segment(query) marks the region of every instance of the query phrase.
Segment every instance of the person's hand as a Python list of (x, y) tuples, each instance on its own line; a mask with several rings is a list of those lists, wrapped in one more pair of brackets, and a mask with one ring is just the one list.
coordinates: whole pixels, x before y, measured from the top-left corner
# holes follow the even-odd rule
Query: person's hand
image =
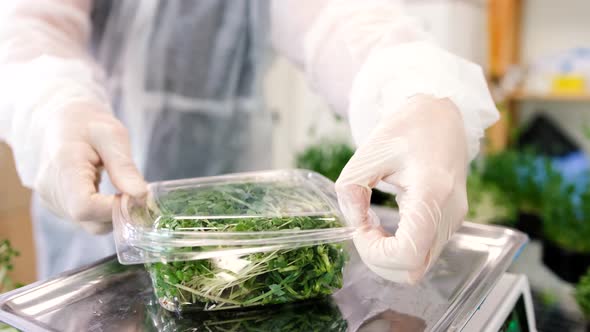
[[(336, 183), (336, 188), (342, 212), (349, 223), (359, 227), (354, 243), (364, 263), (375, 273), (388, 280), (414, 283), (421, 279), (429, 268), (437, 259), (445, 244), (460, 226), (467, 211), (466, 178), (468, 159), (466, 136), (460, 112), (449, 99), (437, 99), (421, 95), (411, 98), (401, 111), (390, 114), (385, 114), (368, 138), (359, 148), (345, 167)], [(397, 200), (400, 212), (400, 220), (396, 234), (388, 234), (379, 224), (379, 220), (370, 208), (371, 189), (381, 182), (396, 187), (398, 191)]]
[(57, 215), (77, 222), (87, 231), (98, 234), (107, 232), (112, 229), (111, 219), (113, 196), (100, 194), (97, 190), (100, 179), (100, 170), (105, 168), (114, 186), (122, 192), (135, 196), (144, 195), (147, 186), (132, 159), (127, 131), (121, 123), (100, 103), (78, 101), (72, 102), (53, 114), (46, 124), (40, 137), (39, 170), (33, 184), (33, 190), (37, 191), (45, 205)]

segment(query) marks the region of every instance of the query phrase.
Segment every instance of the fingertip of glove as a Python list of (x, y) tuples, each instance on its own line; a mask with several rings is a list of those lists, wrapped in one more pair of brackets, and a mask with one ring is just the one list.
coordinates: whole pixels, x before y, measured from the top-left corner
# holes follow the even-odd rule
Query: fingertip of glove
[(80, 223), (83, 222), (105, 222), (111, 220), (111, 213), (113, 200), (113, 196), (95, 193), (90, 195), (80, 195), (72, 197), (67, 203), (65, 216), (72, 220)]
[(134, 197), (141, 197), (147, 194), (147, 183), (141, 179), (134, 179), (128, 183), (126, 193)]
[(121, 192), (129, 195), (133, 197), (140, 197), (144, 196), (147, 192), (147, 184), (141, 176), (135, 175), (128, 175), (121, 178), (115, 185)]
[(344, 200), (366, 200), (370, 199), (371, 189), (367, 187), (358, 184), (342, 183), (337, 181), (335, 187), (339, 199)]
[(370, 214), (370, 199), (371, 191), (361, 186), (355, 185), (348, 185), (339, 187), (338, 196), (338, 202), (341, 210), (349, 225), (360, 226), (370, 224), (374, 221), (374, 215)]

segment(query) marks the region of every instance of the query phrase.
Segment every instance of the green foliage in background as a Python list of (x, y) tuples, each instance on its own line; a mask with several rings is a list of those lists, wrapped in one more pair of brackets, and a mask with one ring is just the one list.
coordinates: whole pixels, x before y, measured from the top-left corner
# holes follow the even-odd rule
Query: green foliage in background
[(298, 168), (308, 169), (319, 173), (333, 181), (336, 181), (345, 165), (354, 154), (354, 149), (347, 144), (328, 141), (323, 141), (305, 149), (305, 150), (296, 157), (296, 164)]
[[(470, 216), (474, 217), (480, 203), (486, 198), (490, 200), (495, 210), (499, 212), (498, 217), (502, 219), (497, 221), (506, 224), (513, 225), (520, 212), (540, 215), (543, 205), (543, 195), (544, 189), (542, 184), (535, 180), (535, 174), (538, 174), (538, 156), (531, 152), (523, 152), (512, 150), (507, 150), (487, 156), (479, 163), (473, 164), (467, 180), (468, 198), (470, 206)], [(548, 174), (555, 174), (548, 161), (544, 165), (544, 172)]]
[[(152, 277), (156, 294), (162, 303), (194, 306), (209, 310), (294, 302), (329, 295), (342, 286), (342, 273), (347, 256), (341, 243), (330, 243), (311, 246), (254, 253), (226, 260), (224, 265), (217, 259), (148, 264), (147, 268)], [(154, 211), (159, 217), (155, 228), (180, 231), (235, 232), (248, 232), (294, 230), (309, 230), (333, 228), (342, 226), (342, 222), (335, 215), (284, 217), (284, 212), (329, 211), (330, 207), (314, 192), (298, 186), (275, 183), (246, 183), (205, 187), (175, 191), (159, 199), (159, 211)], [(173, 248), (182, 252), (225, 249), (222, 246), (208, 247)], [(212, 216), (212, 218), (186, 219), (176, 219), (180, 216)], [(238, 269), (228, 269), (227, 264), (238, 265)]]
[[(500, 188), (494, 183), (485, 182), (482, 177), (482, 170), (473, 165), (467, 179), (467, 189), (469, 208), (467, 217), (472, 220), (477, 220), (485, 216), (481, 214), (488, 214), (492, 213), (494, 215), (488, 216), (494, 219), (489, 222), (499, 223), (506, 225), (513, 225), (516, 214), (516, 206), (505, 196)], [(481, 211), (488, 209), (493, 211)]]
[[(525, 212), (535, 214), (539, 214), (542, 208), (542, 204), (543, 188), (542, 184), (535, 180), (535, 176), (538, 172), (537, 165), (538, 156), (531, 152), (522, 152), (509, 150), (504, 152), (493, 155), (486, 158), (486, 166), (482, 174), (482, 180), (487, 183), (495, 184), (503, 197), (499, 198), (503, 204), (510, 204), (510, 208), (513, 212), (515, 218), (517, 212)], [(554, 172), (549, 163), (545, 162), (544, 172), (549, 173)]]
[[(19, 252), (12, 248), (10, 241), (6, 240), (2, 240), (0, 243), (0, 293), (7, 292), (19, 286), (14, 283), (8, 275), (8, 272), (12, 270), (13, 266), (12, 262), (13, 258), (19, 255)], [(17, 332), (17, 330), (11, 327), (0, 322), (0, 332)]]
[(545, 307), (554, 307), (558, 305), (559, 305), (559, 300), (557, 296), (553, 292), (546, 290), (541, 290), (539, 294), (541, 303)]
[(12, 247), (10, 241), (6, 240), (0, 241), (0, 293), (6, 292), (15, 288), (16, 286), (15, 284), (8, 275), (8, 272), (13, 269), (12, 259), (20, 254)]
[[(323, 140), (318, 143), (310, 146), (296, 156), (296, 167), (311, 170), (321, 174), (335, 182), (338, 178), (341, 172), (354, 153), (353, 149), (349, 144), (327, 140)], [(397, 207), (395, 196), (378, 190), (373, 190), (371, 197), (372, 204), (390, 207)]]
[[(502, 224), (513, 225), (517, 219), (519, 213), (526, 213), (540, 216), (543, 222), (542, 226), (544, 237), (559, 247), (572, 251), (585, 253), (590, 252), (590, 198), (590, 187), (580, 194), (575, 194), (573, 185), (567, 184), (559, 172), (552, 166), (549, 158), (543, 157), (531, 151), (522, 151), (509, 150), (487, 156), (481, 163), (473, 166), (467, 181), (470, 210), (470, 217), (474, 217), (478, 207), (485, 198), (491, 200), (495, 209), (502, 220)], [(580, 201), (575, 204), (577, 196)]]
[(574, 189), (572, 185), (560, 185), (560, 180), (556, 179), (553, 183), (548, 184), (544, 193), (545, 204), (542, 212), (543, 228), (544, 235), (548, 240), (561, 247), (570, 251), (582, 253), (590, 253), (590, 188), (575, 196), (579, 197), (580, 202), (574, 205)]
[[(538, 214), (542, 207), (542, 199), (543, 191), (542, 184), (535, 180), (535, 174), (537, 174), (536, 165), (537, 156), (531, 153), (522, 153), (510, 151), (505, 154), (492, 157), (484, 174), (484, 178), (488, 181), (496, 181), (508, 200), (512, 201), (520, 212), (525, 212), (534, 214)], [(553, 172), (546, 161), (544, 171), (546, 173)], [(507, 177), (502, 180), (502, 172), (507, 172)]]
[(585, 275), (581, 278), (576, 287), (575, 293), (575, 297), (577, 302), (585, 316), (590, 321), (590, 268)]

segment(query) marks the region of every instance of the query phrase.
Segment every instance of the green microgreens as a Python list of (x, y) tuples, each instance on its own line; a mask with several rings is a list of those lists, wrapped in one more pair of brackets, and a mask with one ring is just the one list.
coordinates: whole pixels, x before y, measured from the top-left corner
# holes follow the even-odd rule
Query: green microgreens
[[(194, 306), (204, 309), (213, 310), (258, 305), (285, 303), (329, 295), (342, 286), (342, 270), (346, 260), (346, 254), (341, 243), (330, 243), (248, 254), (241, 257), (224, 258), (222, 263), (217, 259), (148, 264), (147, 267), (151, 274), (156, 294), (161, 302), (176, 303), (177, 307)], [(342, 226), (338, 216), (329, 214), (332, 208), (316, 193), (300, 186), (274, 183), (246, 183), (184, 189), (173, 191), (159, 198), (158, 207), (160, 216), (154, 226), (158, 229), (190, 231), (225, 232), (249, 232), (324, 229)], [(191, 247), (173, 249), (181, 251), (200, 251), (212, 248)], [(211, 249), (223, 249), (222, 245)], [(200, 216), (191, 220), (190, 216)], [(285, 216), (291, 214), (303, 216)], [(235, 267), (228, 268), (228, 264)]]
[(7, 273), (13, 269), (12, 259), (20, 254), (13, 248), (8, 240), (2, 240), (0, 243), (0, 293), (6, 292), (14, 288), (14, 284)]

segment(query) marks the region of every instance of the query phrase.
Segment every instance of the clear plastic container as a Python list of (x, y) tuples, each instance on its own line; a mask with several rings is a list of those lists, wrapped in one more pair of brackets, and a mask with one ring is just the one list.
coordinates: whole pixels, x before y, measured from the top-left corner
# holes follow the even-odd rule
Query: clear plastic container
[(236, 174), (212, 177), (150, 183), (147, 197), (136, 199), (123, 195), (116, 200), (113, 217), (115, 239), (119, 261), (123, 264), (145, 263), (151, 277), (155, 293), (161, 305), (170, 311), (213, 310), (292, 302), (329, 295), (342, 286), (342, 270), (347, 259), (343, 242), (353, 236), (354, 228), (345, 226), (338, 208), (333, 183), (319, 174), (302, 170), (283, 170)]

